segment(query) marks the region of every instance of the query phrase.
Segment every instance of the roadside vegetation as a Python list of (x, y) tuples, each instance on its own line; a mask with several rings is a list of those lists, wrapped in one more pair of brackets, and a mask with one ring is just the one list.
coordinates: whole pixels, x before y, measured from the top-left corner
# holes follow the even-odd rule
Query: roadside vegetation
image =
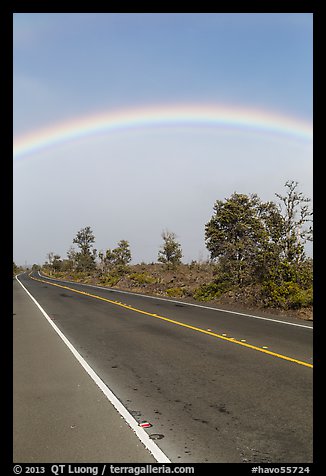
[(294, 181), (287, 181), (283, 195), (276, 193), (276, 201), (262, 202), (256, 194), (247, 195), (234, 192), (228, 199), (215, 201), (212, 217), (205, 226), (205, 242), (211, 258), (205, 262), (193, 261), (187, 264), (182, 262), (182, 248), (175, 234), (168, 230), (162, 232), (162, 245), (158, 251), (157, 263), (130, 264), (132, 257), (129, 241), (123, 239), (118, 242), (116, 248), (98, 251), (94, 248), (95, 238), (92, 229), (88, 226), (78, 231), (67, 253), (67, 257), (63, 258), (52, 252), (48, 253), (47, 260), (41, 268), (45, 274), (79, 282), (91, 283), (149, 294), (200, 302), (212, 302), (216, 304), (283, 311), (295, 311), (300, 317), (311, 318), (313, 301), (313, 259), (305, 255), (305, 246), (308, 241), (312, 241), (312, 211), (310, 207), (310, 199), (305, 197), (298, 189), (298, 183)]
[(13, 261), (13, 277), (15, 277), (15, 276), (25, 270), (24, 269), (22, 266), (20, 266), (16, 265), (15, 261), (14, 263)]

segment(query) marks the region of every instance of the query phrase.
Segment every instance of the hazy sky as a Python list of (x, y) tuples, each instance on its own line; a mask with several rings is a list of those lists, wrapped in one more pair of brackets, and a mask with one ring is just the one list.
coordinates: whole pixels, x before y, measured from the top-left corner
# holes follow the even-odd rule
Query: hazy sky
[[(19, 142), (29, 132), (38, 137), (43, 129), (103, 114), (117, 114), (122, 111), (156, 110), (158, 118), (163, 106), (172, 110), (191, 105), (198, 110), (223, 106), (224, 110), (259, 111), (267, 117), (274, 116), (312, 128), (312, 14), (293, 13), (285, 14), (96, 14), (82, 13), (52, 14), (16, 13), (14, 17), (14, 141)], [(115, 247), (120, 239), (129, 240), (134, 263), (156, 261), (163, 228), (175, 232), (182, 246), (185, 262), (208, 258), (204, 240), (204, 226), (212, 215), (215, 200), (228, 198), (232, 193), (257, 193), (262, 200), (277, 200), (275, 193), (284, 193), (286, 180), (298, 180), (302, 192), (312, 199), (312, 140), (301, 135), (277, 134), (254, 127), (201, 124), (194, 117), (193, 122), (170, 121), (151, 127), (149, 123), (136, 127), (121, 126), (118, 130), (86, 135), (14, 157), (14, 261), (18, 264), (44, 263), (47, 253), (52, 251), (64, 257), (78, 231), (85, 226), (91, 226), (96, 239), (95, 247), (100, 251)]]

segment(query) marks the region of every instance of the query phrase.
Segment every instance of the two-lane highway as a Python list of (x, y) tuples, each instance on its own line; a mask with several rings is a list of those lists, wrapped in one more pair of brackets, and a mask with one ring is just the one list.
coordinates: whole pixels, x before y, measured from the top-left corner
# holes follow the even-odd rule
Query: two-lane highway
[(312, 324), (295, 320), (271, 319), (207, 308), (169, 300), (151, 298), (104, 288), (56, 280), (34, 273), (21, 275), (19, 279), (73, 345), (128, 410), (139, 421), (149, 421), (152, 426), (146, 430), (172, 462), (312, 462)]

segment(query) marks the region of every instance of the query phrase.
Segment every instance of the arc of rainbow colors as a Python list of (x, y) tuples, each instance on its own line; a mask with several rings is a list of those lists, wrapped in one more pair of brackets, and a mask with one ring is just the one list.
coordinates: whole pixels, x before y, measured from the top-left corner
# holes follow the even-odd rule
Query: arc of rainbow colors
[(183, 105), (173, 106), (161, 106), (115, 111), (79, 118), (64, 122), (26, 134), (14, 141), (13, 154), (16, 158), (31, 154), (56, 145), (83, 137), (119, 130), (158, 126), (193, 125), (220, 126), (231, 128), (288, 136), (297, 139), (312, 140), (312, 127), (310, 123), (293, 118), (264, 111), (249, 109), (243, 109), (221, 106)]

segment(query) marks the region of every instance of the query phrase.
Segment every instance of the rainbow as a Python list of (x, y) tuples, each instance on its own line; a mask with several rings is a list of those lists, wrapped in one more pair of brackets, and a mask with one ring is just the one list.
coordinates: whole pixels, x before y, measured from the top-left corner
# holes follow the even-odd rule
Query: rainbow
[(17, 158), (35, 153), (45, 149), (54, 147), (63, 143), (77, 140), (81, 138), (98, 134), (107, 134), (115, 131), (139, 128), (175, 126), (198, 126), (219, 127), (279, 135), (306, 141), (312, 140), (312, 126), (309, 122), (305, 122), (297, 119), (269, 112), (247, 108), (234, 108), (229, 106), (207, 105), (191, 105), (159, 106), (112, 111), (74, 119), (28, 133), (14, 140), (13, 157)]

